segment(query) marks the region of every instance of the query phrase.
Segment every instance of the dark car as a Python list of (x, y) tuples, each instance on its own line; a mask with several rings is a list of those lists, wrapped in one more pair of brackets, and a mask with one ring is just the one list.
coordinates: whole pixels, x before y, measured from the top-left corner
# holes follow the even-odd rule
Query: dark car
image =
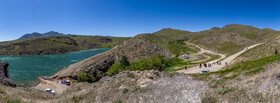
[(209, 73), (211, 71), (209, 70), (202, 70), (202, 71), (198, 73)]

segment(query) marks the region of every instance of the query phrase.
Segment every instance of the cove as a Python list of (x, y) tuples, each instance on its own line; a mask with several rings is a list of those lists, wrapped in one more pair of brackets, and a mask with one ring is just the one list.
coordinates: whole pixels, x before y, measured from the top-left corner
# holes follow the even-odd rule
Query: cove
[(5, 61), (9, 63), (8, 71), (11, 79), (16, 82), (16, 83), (26, 85), (24, 84), (29, 84), (34, 83), (39, 76), (50, 76), (54, 74), (63, 68), (75, 63), (83, 60), (95, 55), (106, 51), (110, 49), (111, 48), (99, 48), (101, 49), (97, 49), (85, 50), (76, 52), (61, 54), (41, 55), (36, 55), (16, 56), (0, 56), (0, 61), (4, 62)]

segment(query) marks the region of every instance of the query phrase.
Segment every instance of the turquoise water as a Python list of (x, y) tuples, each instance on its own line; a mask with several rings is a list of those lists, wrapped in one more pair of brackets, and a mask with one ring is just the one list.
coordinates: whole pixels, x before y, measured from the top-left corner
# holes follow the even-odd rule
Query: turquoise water
[(40, 76), (50, 76), (54, 74), (59, 71), (59, 70), (72, 64), (88, 58), (92, 56), (106, 51), (110, 49), (111, 48), (101, 48), (99, 49), (95, 49), (87, 50), (76, 52), (62, 54), (42, 55), (19, 56), (0, 56), (0, 61), (4, 62), (5, 61), (6, 61), (10, 64), (8, 68), (8, 71), (10, 75), (10, 78), (17, 83), (22, 84), (27, 84), (35, 82), (36, 78)]

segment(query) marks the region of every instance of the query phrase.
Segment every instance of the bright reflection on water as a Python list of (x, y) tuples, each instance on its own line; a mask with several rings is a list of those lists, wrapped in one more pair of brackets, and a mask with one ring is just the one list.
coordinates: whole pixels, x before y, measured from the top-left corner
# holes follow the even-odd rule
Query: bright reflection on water
[(35, 81), (37, 77), (42, 76), (49, 76), (54, 74), (59, 71), (59, 70), (72, 64), (88, 58), (99, 53), (105, 52), (106, 51), (110, 49), (111, 48), (102, 48), (98, 49), (94, 49), (81, 51), (77, 52), (61, 54), (45, 55), (41, 55), (21, 56), (0, 56), (0, 61), (5, 62), (3, 61), (7, 61), (9, 64), (9, 68), (8, 68), (10, 76), (11, 79), (18, 83), (23, 84), (31, 83)]

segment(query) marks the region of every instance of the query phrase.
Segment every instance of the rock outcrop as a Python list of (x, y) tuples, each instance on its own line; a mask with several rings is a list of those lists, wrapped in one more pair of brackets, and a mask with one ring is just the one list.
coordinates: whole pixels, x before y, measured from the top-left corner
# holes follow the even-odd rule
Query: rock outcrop
[(9, 64), (6, 62), (2, 63), (1, 61), (0, 63), (0, 81), (2, 84), (14, 87), (15, 87), (19, 86), (9, 78), (8, 69)]

